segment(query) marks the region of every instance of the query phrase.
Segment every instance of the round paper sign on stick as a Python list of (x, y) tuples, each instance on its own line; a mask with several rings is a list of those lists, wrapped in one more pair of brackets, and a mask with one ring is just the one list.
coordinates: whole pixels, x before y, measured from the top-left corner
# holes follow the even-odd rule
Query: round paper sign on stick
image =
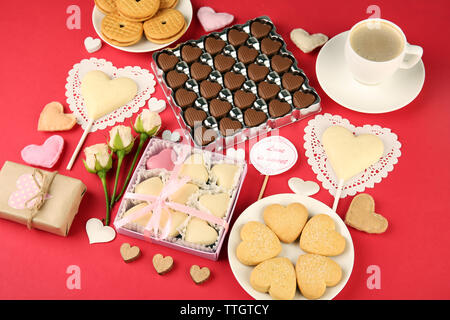
[(265, 178), (259, 194), (258, 200), (262, 198), (269, 176), (283, 173), (290, 169), (297, 162), (298, 156), (296, 148), (290, 141), (283, 137), (279, 136), (271, 136), (261, 140), (254, 145), (250, 151), (250, 161), (259, 172), (266, 176)]

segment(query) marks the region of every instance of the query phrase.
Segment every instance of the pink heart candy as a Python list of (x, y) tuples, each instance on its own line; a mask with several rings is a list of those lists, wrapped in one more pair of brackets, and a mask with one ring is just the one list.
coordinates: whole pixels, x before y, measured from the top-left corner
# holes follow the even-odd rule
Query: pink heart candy
[(175, 165), (173, 161), (175, 157), (175, 152), (171, 149), (164, 149), (157, 154), (149, 158), (146, 163), (146, 168), (149, 169), (165, 169), (168, 171), (172, 171)]
[(22, 159), (29, 164), (48, 168), (52, 168), (58, 160), (62, 152), (64, 144), (64, 140), (61, 136), (57, 135), (53, 135), (46, 140), (43, 145), (30, 145), (25, 147), (21, 152)]
[(203, 27), (206, 32), (209, 32), (215, 30), (222, 29), (233, 21), (234, 17), (233, 15), (226, 13), (216, 13), (213, 8), (207, 7), (202, 7), (198, 9), (197, 14), (199, 20)]

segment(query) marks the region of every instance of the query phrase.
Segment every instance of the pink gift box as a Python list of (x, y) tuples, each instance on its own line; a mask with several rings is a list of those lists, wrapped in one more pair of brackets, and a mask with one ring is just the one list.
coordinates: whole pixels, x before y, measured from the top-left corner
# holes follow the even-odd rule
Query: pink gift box
[[(244, 180), (247, 172), (247, 165), (245, 160), (237, 160), (221, 154), (199, 149), (186, 144), (172, 142), (156, 138), (152, 138), (148, 144), (134, 172), (121, 203), (115, 219), (114, 224), (118, 233), (165, 246), (189, 253), (212, 260), (217, 260), (219, 256), (222, 245), (227, 233), (229, 224)], [(215, 184), (214, 179), (209, 175), (208, 183), (199, 186), (198, 194), (221, 192), (228, 192), (231, 196), (227, 212), (223, 218), (222, 226), (216, 224), (212, 224), (218, 233), (218, 238), (214, 244), (208, 246), (191, 243), (185, 240), (182, 231), (180, 236), (174, 237), (162, 238), (161, 234), (155, 235), (133, 222), (129, 223), (119, 222), (124, 217), (124, 213), (132, 207), (137, 204), (136, 200), (131, 199), (131, 194), (138, 183), (149, 177), (159, 175), (165, 177), (172, 173), (165, 169), (155, 168), (146, 168), (146, 164), (149, 158), (158, 154), (165, 149), (172, 149), (177, 156), (177, 160), (181, 163), (193, 153), (201, 153), (206, 160), (205, 163), (207, 168), (220, 163), (228, 163), (237, 165), (239, 169), (236, 175), (233, 187), (230, 191), (226, 191)], [(210, 221), (219, 219), (204, 211), (202, 213), (207, 216), (212, 216)], [(193, 211), (201, 211), (201, 209), (197, 208)], [(167, 181), (171, 181), (172, 177)]]

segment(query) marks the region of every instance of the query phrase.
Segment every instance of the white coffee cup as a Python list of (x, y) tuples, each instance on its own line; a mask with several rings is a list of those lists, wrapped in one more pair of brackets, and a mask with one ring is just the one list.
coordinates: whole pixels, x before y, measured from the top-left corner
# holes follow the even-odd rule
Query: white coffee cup
[[(353, 76), (356, 80), (364, 84), (371, 85), (379, 84), (389, 78), (399, 69), (407, 69), (411, 68), (419, 62), (423, 54), (423, 50), (420, 46), (408, 44), (405, 36), (402, 30), (396, 24), (384, 19), (366, 19), (355, 24), (351, 29), (348, 34), (345, 46), (345, 54), (347, 65)], [(355, 30), (360, 30), (363, 24), (367, 24), (367, 28), (380, 28), (382, 23), (386, 24), (386, 27), (390, 27), (397, 31), (399, 40), (403, 49), (399, 49), (398, 53), (392, 58), (388, 60), (378, 61), (368, 59), (357, 53), (352, 46), (351, 40), (354, 35)]]

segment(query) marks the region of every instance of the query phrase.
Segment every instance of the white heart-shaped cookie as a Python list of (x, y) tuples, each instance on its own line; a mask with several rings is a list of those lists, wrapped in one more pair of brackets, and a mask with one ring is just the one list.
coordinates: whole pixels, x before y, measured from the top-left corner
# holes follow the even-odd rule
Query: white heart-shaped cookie
[(179, 175), (182, 176), (186, 176), (190, 177), (193, 182), (202, 183), (200, 184), (206, 183), (209, 177), (207, 169), (205, 166), (204, 160), (202, 154), (195, 153), (188, 157), (185, 161), (182, 166)]
[(137, 84), (131, 79), (126, 77), (111, 79), (108, 75), (103, 72), (98, 70), (94, 70), (85, 74), (81, 81), (81, 86), (80, 90), (84, 100), (84, 104), (89, 118), (93, 120), (99, 119), (101, 117), (112, 112), (132, 100), (136, 95), (138, 91)]
[(290, 34), (291, 39), (299, 49), (300, 48), (303, 52), (308, 53), (321, 46), (328, 41), (328, 37), (322, 33), (310, 34), (306, 31), (300, 28), (292, 30)]
[(325, 130), (322, 136), (322, 144), (329, 161), (339, 180), (346, 180), (363, 171), (373, 165), (382, 157), (384, 150), (384, 146), (382, 140), (374, 134), (362, 134), (355, 137), (352, 132), (345, 128), (340, 126), (331, 126)]
[(89, 53), (93, 53), (97, 51), (101, 48), (102, 44), (101, 40), (97, 38), (87, 37), (86, 39), (85, 37), (84, 44), (85, 48)]
[(208, 222), (199, 218), (193, 217), (188, 223), (186, 229), (185, 236), (184, 240), (189, 242), (194, 243), (205, 245), (209, 245), (214, 244), (218, 237), (217, 231), (208, 224)]
[(200, 206), (205, 208), (211, 213), (216, 216), (220, 218), (224, 217), (227, 211), (229, 205), (230, 199), (229, 195), (225, 193), (220, 193), (218, 194), (205, 194), (199, 197), (199, 202)]
[(217, 179), (217, 185), (226, 189), (231, 189), (235, 183), (236, 179), (236, 175), (238, 172), (239, 167), (236, 165), (226, 163), (222, 163), (216, 165), (212, 167), (211, 172), (213, 176)]
[(290, 178), (288, 181), (288, 185), (289, 187), (294, 193), (306, 196), (310, 196), (316, 194), (320, 189), (319, 185), (316, 183), (312, 181), (305, 181), (299, 178), (295, 177), (294, 178)]

